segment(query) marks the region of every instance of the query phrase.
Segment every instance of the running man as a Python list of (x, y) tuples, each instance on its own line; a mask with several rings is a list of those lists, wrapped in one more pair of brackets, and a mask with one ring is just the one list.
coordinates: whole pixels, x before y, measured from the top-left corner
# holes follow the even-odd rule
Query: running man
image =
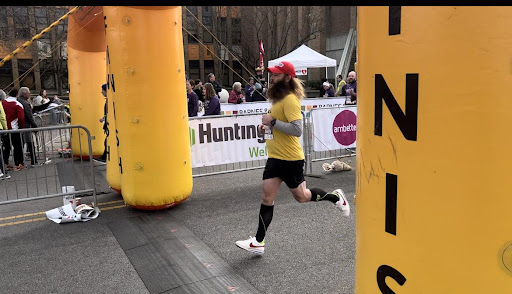
[(263, 174), (263, 189), (259, 217), (259, 223), (256, 236), (245, 240), (236, 241), (237, 246), (250, 252), (261, 255), (264, 253), (265, 243), (265, 235), (273, 216), (274, 201), (282, 181), (287, 185), (295, 199), (301, 203), (313, 201), (331, 201), (347, 217), (350, 213), (350, 207), (342, 189), (337, 189), (330, 193), (318, 188), (307, 189), (303, 174), (304, 156), (299, 140), (302, 133), (302, 118), (300, 101), (305, 96), (302, 82), (296, 78), (294, 66), (290, 62), (282, 61), (277, 66), (267, 68), (272, 74), (267, 96), (271, 104), (270, 113), (262, 116), (262, 125), (258, 126), (259, 131), (265, 134), (266, 144), (268, 152), (268, 159)]

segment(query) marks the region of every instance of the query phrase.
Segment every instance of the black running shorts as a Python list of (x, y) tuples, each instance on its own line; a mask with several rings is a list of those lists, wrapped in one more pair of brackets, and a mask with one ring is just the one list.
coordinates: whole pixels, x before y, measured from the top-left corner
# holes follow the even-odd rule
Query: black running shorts
[(296, 188), (305, 180), (303, 174), (304, 160), (293, 161), (289, 161), (272, 158), (268, 158), (263, 174), (263, 180), (273, 178), (279, 178), (283, 180), (290, 189)]

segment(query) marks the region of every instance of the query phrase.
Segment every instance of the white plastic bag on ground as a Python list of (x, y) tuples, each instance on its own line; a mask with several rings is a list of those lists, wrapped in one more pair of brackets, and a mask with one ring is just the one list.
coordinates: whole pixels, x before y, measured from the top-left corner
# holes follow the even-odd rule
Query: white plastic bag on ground
[(48, 219), (56, 223), (82, 222), (88, 221), (92, 219), (96, 219), (99, 215), (100, 211), (97, 207), (92, 207), (85, 204), (81, 204), (74, 209), (71, 203), (45, 212)]

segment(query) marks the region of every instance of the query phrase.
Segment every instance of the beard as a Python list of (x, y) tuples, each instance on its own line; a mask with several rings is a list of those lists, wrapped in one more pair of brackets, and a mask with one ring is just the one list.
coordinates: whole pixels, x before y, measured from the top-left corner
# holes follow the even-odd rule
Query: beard
[(267, 97), (274, 102), (276, 102), (282, 99), (289, 93), (290, 89), (289, 84), (283, 79), (275, 83), (271, 81), (270, 85), (267, 91)]

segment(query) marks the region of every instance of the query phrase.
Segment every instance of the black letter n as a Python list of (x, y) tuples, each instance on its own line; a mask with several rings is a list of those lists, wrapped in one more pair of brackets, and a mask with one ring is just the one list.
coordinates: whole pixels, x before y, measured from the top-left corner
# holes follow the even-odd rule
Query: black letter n
[(406, 94), (405, 115), (402, 111), (381, 74), (375, 74), (375, 117), (374, 134), (382, 137), (382, 114), (383, 110), (382, 101), (384, 100), (393, 118), (404, 136), (408, 140), (413, 141), (417, 141), (417, 129), (418, 107), (418, 86), (419, 74), (406, 74)]

